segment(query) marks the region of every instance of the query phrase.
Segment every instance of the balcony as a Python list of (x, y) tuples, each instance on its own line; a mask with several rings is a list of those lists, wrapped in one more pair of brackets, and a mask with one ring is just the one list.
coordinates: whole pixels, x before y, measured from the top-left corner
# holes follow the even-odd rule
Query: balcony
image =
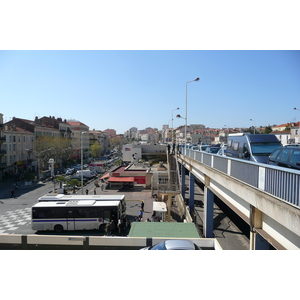
[(0, 150), (0, 156), (2, 156), (6, 154), (8, 152), (5, 150)]

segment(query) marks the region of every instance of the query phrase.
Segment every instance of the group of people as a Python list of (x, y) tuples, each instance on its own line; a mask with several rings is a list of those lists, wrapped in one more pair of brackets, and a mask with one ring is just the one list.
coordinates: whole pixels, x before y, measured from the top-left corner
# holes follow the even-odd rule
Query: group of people
[[(171, 151), (171, 146), (169, 143), (167, 146), (168, 150), (168, 154), (170, 154), (174, 155), (175, 153), (176, 144), (174, 142), (172, 145), (172, 149)], [(177, 144), (177, 154), (180, 154), (180, 146), (181, 145)]]
[(106, 224), (105, 229), (105, 235), (108, 236), (114, 236), (118, 231), (118, 235), (125, 236), (129, 232), (131, 227), (131, 222), (127, 219), (129, 218), (124, 218), (122, 219), (123, 220), (119, 219), (117, 224), (115, 224), (114, 220), (112, 220), (108, 223)]

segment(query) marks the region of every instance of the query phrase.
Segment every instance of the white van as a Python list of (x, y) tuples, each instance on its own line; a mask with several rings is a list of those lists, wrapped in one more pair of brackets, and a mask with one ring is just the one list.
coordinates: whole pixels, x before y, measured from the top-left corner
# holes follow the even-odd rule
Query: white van
[(234, 134), (229, 134), (228, 139), (226, 152), (226, 156), (230, 156), (230, 157), (248, 160), (260, 163), (267, 163), (269, 155), (276, 149), (281, 147), (282, 145), (281, 143), (274, 134), (259, 134), (239, 133)]

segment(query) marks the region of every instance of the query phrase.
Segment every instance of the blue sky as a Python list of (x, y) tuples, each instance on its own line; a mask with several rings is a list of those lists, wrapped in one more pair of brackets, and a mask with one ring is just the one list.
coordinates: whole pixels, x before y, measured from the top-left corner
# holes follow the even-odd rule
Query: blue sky
[(179, 107), (179, 111), (174, 111), (174, 127), (185, 125), (185, 119), (175, 119), (177, 112), (184, 117), (186, 109), (186, 82), (199, 77), (201, 81), (188, 83), (188, 124), (203, 124), (210, 128), (260, 126), (290, 122), (300, 120), (300, 112), (292, 109), (300, 106), (300, 57), (298, 33), (300, 23), (296, 0), (286, 0), (285, 5), (280, 2), (254, 0), (250, 2), (216, 0), (212, 2), (191, 0), (185, 2), (164, 0), (142, 1), (134, 0), (109, 2), (86, 0), (83, 6), (80, 1), (45, 1), (29, 0), (25, 2), (16, 0), (12, 2), (6, 2), (0, 5), (0, 28), (6, 28), (0, 32), (0, 111), (7, 122), (13, 117), (32, 119), (49, 115), (66, 119), (77, 119), (94, 129), (104, 130), (108, 128), (116, 129), (117, 133), (122, 133), (132, 127), (144, 128), (153, 127), (161, 129), (163, 124), (172, 124), (172, 110)]
[(173, 111), (174, 127), (185, 125), (185, 120), (175, 118), (177, 112), (185, 117), (186, 101), (186, 82), (199, 77), (201, 81), (188, 83), (188, 124), (203, 124), (210, 128), (229, 127), (245, 127), (278, 124), (300, 120), (300, 111), (293, 110), (294, 106), (300, 109), (300, 51), (211, 51), (207, 50), (185, 51), (180, 50), (138, 51), (112, 51), (101, 50), (97, 51), (0, 51), (0, 91), (1, 111), (4, 115), (4, 120), (8, 121), (13, 117), (32, 119), (49, 115), (69, 119), (77, 119), (94, 129), (102, 130), (113, 127), (120, 134), (132, 127), (143, 129), (147, 127), (156, 127), (161, 130), (163, 124), (172, 124), (172, 110), (179, 107), (178, 111)]

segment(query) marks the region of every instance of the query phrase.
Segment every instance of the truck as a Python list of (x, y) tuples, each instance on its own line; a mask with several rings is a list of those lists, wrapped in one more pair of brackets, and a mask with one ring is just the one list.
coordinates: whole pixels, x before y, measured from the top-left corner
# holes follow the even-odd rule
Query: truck
[(259, 134), (239, 133), (234, 134), (229, 134), (228, 137), (226, 156), (235, 158), (248, 160), (260, 163), (267, 163), (269, 155), (276, 149), (281, 147), (282, 145), (281, 143), (274, 134)]
[(93, 172), (90, 170), (80, 170), (76, 172), (76, 176), (78, 177), (82, 177), (80, 176), (83, 175), (83, 177), (88, 178), (93, 178), (94, 176)]

